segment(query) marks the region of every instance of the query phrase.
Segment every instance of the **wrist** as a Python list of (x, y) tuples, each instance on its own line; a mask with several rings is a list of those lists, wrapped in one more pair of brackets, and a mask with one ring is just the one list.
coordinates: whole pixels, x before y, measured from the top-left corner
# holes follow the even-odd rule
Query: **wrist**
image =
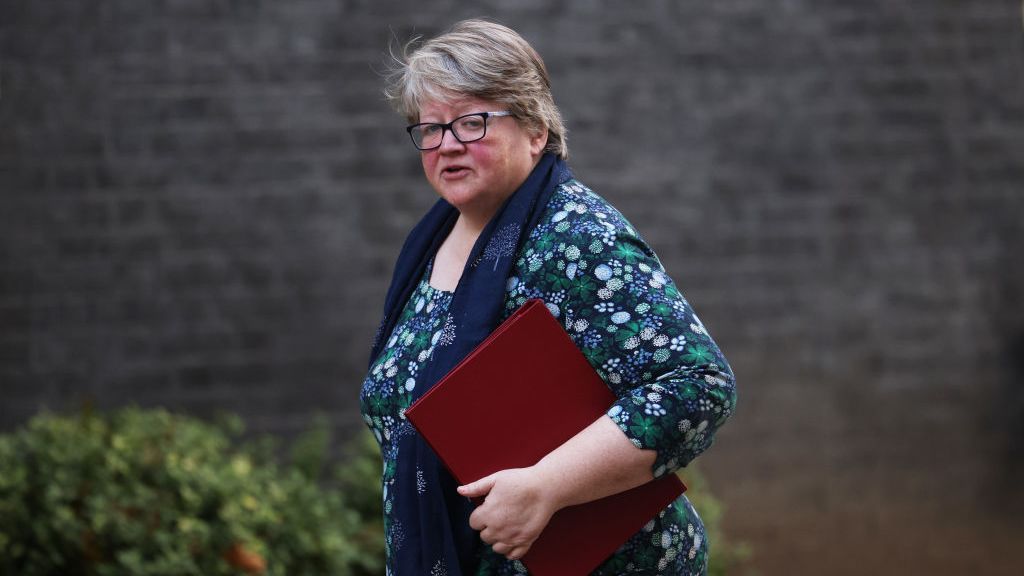
[(530, 468), (532, 472), (550, 505), (553, 512), (572, 504), (572, 490), (565, 478), (564, 471), (547, 456)]

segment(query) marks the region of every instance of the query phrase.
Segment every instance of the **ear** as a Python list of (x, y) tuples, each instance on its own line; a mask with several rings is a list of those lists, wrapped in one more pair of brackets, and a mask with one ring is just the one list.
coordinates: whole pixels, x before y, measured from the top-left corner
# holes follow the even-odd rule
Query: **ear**
[(537, 132), (530, 137), (530, 153), (535, 157), (539, 157), (542, 153), (547, 143), (548, 137), (548, 129), (546, 126), (542, 126)]

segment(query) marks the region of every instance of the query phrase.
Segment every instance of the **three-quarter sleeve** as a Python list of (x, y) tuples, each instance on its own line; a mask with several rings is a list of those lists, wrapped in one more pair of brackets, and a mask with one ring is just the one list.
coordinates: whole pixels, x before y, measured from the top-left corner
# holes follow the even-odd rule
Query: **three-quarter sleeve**
[(617, 398), (607, 413), (634, 445), (658, 453), (651, 472), (657, 477), (676, 471), (709, 447), (715, 432), (732, 413), (736, 397), (734, 375), (717, 345), (652, 251), (620, 213), (587, 188), (573, 180), (552, 198), (551, 205), (519, 254), (515, 273), (509, 280), (509, 308), (517, 306), (529, 298), (542, 298)]

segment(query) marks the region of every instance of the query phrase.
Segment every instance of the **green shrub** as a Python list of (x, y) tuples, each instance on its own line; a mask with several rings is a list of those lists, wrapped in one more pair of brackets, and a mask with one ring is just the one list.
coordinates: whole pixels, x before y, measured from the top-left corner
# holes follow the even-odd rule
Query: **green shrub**
[[(205, 576), (262, 574), (266, 576), (377, 576), (385, 572), (379, 446), (367, 430), (347, 446), (332, 474), (325, 474), (331, 436), (326, 418), (316, 418), (311, 429), (292, 444), (288, 466), (277, 465), (279, 450), (272, 440), (241, 443), (242, 423), (237, 417), (224, 417), (217, 425), (159, 410), (124, 409), (103, 417), (86, 414), (73, 418), (42, 414), (11, 435), (0, 435), (0, 576)], [(733, 574), (749, 555), (749, 550), (724, 538), (720, 522), (722, 510), (699, 471), (691, 467), (683, 472), (690, 498), (704, 520), (711, 549), (710, 576)]]
[[(347, 491), (323, 488), (318, 479), (326, 446), (323, 427), (315, 428), (293, 447), (293, 466), (277, 466), (272, 442), (243, 445), (239, 440), (242, 426), (238, 418), (228, 418), (216, 425), (158, 410), (124, 409), (105, 417), (85, 414), (79, 417), (40, 415), (14, 434), (0, 436), (0, 575), (37, 576), (117, 575), (156, 576), (265, 574), (270, 575), (366, 575), (382, 573), (381, 549), (367, 539), (368, 523), (356, 508), (368, 510), (375, 490), (369, 480)], [(351, 463), (360, 469), (372, 466), (374, 454), (359, 449)], [(379, 509), (370, 523), (380, 521)]]

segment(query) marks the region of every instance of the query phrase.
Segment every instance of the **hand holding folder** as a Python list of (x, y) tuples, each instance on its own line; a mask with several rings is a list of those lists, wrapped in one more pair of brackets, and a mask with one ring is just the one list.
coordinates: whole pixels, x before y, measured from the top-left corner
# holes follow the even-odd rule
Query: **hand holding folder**
[[(501, 470), (530, 467), (601, 416), (616, 399), (541, 300), (531, 300), (511, 316), (447, 375), (405, 412), (408, 418), (461, 484), (467, 484)], [(534, 576), (566, 576), (588, 574), (685, 490), (676, 476), (668, 475), (626, 492), (557, 511), (522, 561)]]

